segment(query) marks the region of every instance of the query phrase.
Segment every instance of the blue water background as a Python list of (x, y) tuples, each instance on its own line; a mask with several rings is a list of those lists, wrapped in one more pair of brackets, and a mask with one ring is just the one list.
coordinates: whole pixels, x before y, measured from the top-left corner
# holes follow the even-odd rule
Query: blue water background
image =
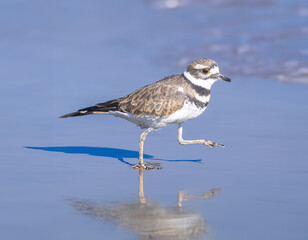
[(145, 160), (161, 163), (163, 170), (144, 172), (144, 189), (146, 198), (167, 207), (176, 205), (178, 191), (184, 189), (189, 192), (199, 194), (217, 187), (224, 189), (212, 199), (186, 201), (182, 204), (199, 213), (210, 228), (203, 239), (307, 239), (308, 195), (308, 77), (308, 5), (305, 0), (287, 1), (269, 0), (173, 1), (120, 0), (116, 1), (0, 1), (0, 126), (0, 238), (9, 240), (22, 239), (138, 239), (138, 234), (109, 221), (101, 221), (78, 212), (69, 202), (80, 199), (103, 204), (138, 203), (138, 172), (131, 169), (130, 165), (138, 161), (138, 139), (141, 131), (129, 122), (110, 116), (87, 116), (82, 118), (58, 119), (60, 115), (107, 100), (122, 96), (140, 87), (172, 74), (183, 72), (188, 61), (203, 57), (213, 58), (218, 62), (221, 72), (232, 79), (232, 83), (218, 82), (213, 86), (211, 101), (205, 113), (197, 119), (184, 124), (184, 139), (204, 138), (224, 144), (225, 148), (210, 148), (203, 146), (182, 146), (177, 143), (177, 126), (171, 126), (148, 135), (145, 145)]

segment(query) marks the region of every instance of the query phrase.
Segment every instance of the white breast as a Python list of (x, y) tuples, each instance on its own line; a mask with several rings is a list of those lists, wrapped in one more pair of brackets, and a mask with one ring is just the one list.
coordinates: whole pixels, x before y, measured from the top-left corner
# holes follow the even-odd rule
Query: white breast
[(176, 124), (185, 122), (193, 119), (197, 117), (203, 113), (205, 111), (206, 107), (202, 108), (196, 106), (193, 102), (186, 100), (184, 103), (183, 107), (174, 113), (169, 116), (170, 117), (165, 118), (160, 122), (168, 125), (169, 124), (177, 123)]

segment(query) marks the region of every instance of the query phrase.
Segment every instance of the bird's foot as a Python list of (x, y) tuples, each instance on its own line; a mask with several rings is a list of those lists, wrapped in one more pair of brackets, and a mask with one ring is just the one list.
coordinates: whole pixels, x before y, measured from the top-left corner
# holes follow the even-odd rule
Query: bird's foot
[(212, 141), (206, 140), (205, 139), (204, 143), (206, 146), (213, 147), (217, 146), (221, 147), (225, 147), (224, 146), (223, 144), (216, 143)]
[(160, 170), (163, 168), (160, 165), (160, 163), (151, 163), (147, 162), (147, 164), (142, 164), (138, 163), (138, 164), (131, 166), (136, 170)]
[(209, 140), (183, 140), (180, 135), (179, 139), (178, 137), (178, 141), (181, 145), (198, 144), (203, 144), (210, 147), (216, 147), (214, 146), (224, 147), (224, 145), (217, 143), (214, 142)]

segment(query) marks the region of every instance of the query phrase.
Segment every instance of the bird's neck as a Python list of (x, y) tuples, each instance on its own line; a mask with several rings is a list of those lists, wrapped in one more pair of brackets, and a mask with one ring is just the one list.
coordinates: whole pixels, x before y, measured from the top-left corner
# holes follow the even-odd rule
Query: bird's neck
[[(191, 89), (187, 91), (187, 95), (190, 100), (191, 101), (195, 102), (196, 105), (201, 108), (206, 108), (208, 103), (210, 99), (210, 89), (204, 87), (199, 85), (200, 84), (196, 84), (187, 77), (184, 72), (183, 76), (184, 78), (188, 84), (188, 89)], [(204, 80), (203, 80), (201, 81), (206, 81)]]
[(187, 71), (186, 70), (183, 74), (186, 79), (191, 83), (196, 86), (200, 87), (209, 91), (211, 91), (210, 90), (212, 86), (217, 80), (217, 79), (210, 78), (205, 80), (204, 79), (196, 78), (193, 76)]

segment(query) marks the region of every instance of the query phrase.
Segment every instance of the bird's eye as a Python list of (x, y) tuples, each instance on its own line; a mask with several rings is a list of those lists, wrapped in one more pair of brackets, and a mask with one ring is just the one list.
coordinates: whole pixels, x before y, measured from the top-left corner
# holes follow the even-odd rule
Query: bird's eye
[(201, 69), (201, 72), (205, 74), (208, 74), (209, 73), (209, 69), (208, 68), (205, 68)]

